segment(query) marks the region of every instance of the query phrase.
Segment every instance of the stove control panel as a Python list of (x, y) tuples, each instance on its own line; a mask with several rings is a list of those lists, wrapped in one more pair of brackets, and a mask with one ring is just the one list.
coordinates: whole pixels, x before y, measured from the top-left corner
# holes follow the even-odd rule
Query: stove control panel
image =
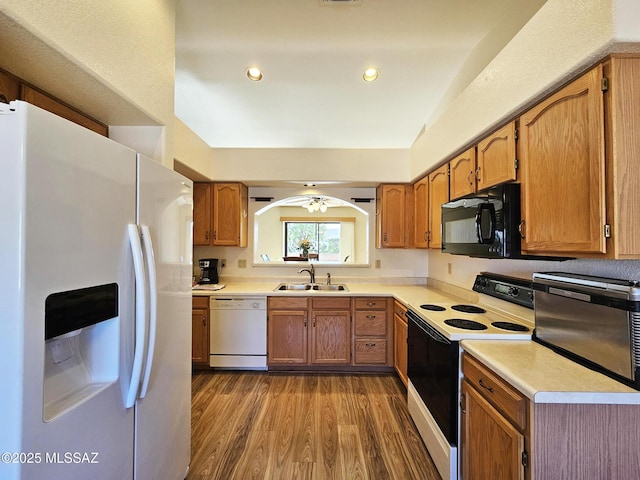
[(528, 308), (533, 309), (533, 292), (532, 281), (520, 278), (486, 272), (483, 272), (477, 276), (472, 290), (482, 293)]

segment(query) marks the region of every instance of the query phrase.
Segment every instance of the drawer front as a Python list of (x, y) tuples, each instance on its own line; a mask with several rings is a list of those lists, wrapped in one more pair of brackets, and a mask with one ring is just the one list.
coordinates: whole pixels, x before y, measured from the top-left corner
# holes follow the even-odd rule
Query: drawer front
[(192, 296), (192, 308), (198, 308), (209, 309), (210, 301), (210, 296), (206, 295), (208, 296)]
[(307, 309), (307, 297), (268, 297), (268, 309)]
[(387, 354), (386, 341), (378, 338), (360, 338), (355, 340), (355, 345), (354, 362), (357, 364), (386, 364)]
[(500, 377), (487, 368), (471, 356), (465, 353), (463, 357), (463, 370), (464, 378), (485, 398), (497, 409), (523, 431), (526, 427), (526, 413), (528, 400), (519, 392)]
[(312, 297), (312, 309), (327, 309), (346, 310), (350, 310), (351, 306), (351, 298), (347, 297)]
[(386, 312), (378, 310), (372, 310), (368, 311), (355, 311), (355, 335), (386, 336)]
[(406, 306), (396, 300), (394, 300), (394, 314), (398, 316), (406, 323), (407, 323), (407, 318), (406, 320), (405, 314), (407, 310)]
[(387, 309), (387, 299), (383, 297), (364, 297), (360, 298), (355, 298), (355, 306), (356, 310), (373, 309)]

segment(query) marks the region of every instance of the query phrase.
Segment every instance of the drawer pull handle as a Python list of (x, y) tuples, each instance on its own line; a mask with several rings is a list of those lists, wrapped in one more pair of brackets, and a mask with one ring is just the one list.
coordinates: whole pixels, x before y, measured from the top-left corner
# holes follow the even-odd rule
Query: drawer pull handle
[(369, 319), (375, 319), (376, 317), (376, 315), (367, 315), (366, 318)]
[(367, 302), (367, 306), (375, 306), (376, 304), (376, 302)]
[(374, 343), (366, 343), (365, 345), (368, 347), (374, 347), (377, 345)]
[(479, 381), (480, 386), (484, 388), (490, 392), (491, 393), (495, 392), (494, 391), (493, 387), (488, 386), (484, 383), (482, 377)]

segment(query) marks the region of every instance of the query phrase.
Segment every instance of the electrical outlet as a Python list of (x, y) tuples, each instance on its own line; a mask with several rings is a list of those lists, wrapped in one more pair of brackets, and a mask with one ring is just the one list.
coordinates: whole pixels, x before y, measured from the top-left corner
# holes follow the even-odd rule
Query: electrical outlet
[(221, 259), (220, 262), (221, 268), (225, 268), (226, 266), (226, 259)]
[(247, 268), (247, 260), (245, 259), (239, 259), (238, 262), (238, 268)]
[(377, 260), (375, 260), (375, 269), (380, 269), (381, 267), (381, 263), (379, 259)]

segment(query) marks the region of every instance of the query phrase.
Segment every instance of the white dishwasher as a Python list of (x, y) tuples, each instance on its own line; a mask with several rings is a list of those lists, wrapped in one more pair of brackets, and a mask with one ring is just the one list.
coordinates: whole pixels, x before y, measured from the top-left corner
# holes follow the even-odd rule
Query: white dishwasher
[(267, 370), (267, 332), (266, 297), (246, 296), (210, 296), (210, 367), (232, 369)]

